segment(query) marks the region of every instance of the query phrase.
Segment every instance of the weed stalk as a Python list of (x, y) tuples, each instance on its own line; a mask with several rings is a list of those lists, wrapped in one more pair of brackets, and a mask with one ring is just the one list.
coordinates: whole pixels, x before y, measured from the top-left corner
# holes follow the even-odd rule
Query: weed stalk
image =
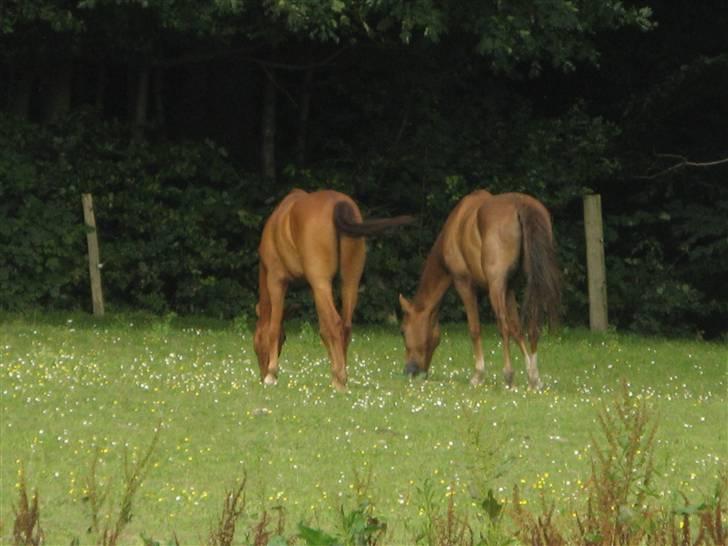
[(29, 500), (26, 483), (24, 466), (21, 464), (19, 471), (19, 497), (17, 506), (13, 507), (15, 515), (13, 530), (13, 542), (15, 546), (38, 546), (42, 544), (44, 540), (44, 534), (40, 524), (40, 519), (39, 496), (36, 488), (31, 499)]

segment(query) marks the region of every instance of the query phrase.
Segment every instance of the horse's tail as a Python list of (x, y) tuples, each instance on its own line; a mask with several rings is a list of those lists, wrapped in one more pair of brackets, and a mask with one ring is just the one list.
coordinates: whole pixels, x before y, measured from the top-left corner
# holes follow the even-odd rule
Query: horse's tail
[(379, 233), (389, 228), (412, 223), (414, 219), (412, 216), (398, 216), (393, 218), (360, 220), (352, 204), (347, 201), (340, 201), (335, 205), (333, 215), (335, 226), (340, 233), (353, 237), (365, 237)]
[(529, 203), (524, 203), (519, 207), (518, 215), (521, 226), (523, 251), (522, 256), (522, 265), (526, 279), (525, 293), (521, 310), (521, 320), (530, 335), (537, 334), (543, 319), (547, 320), (551, 329), (557, 325), (561, 295), (561, 276), (553, 239), (550, 219), (547, 210)]

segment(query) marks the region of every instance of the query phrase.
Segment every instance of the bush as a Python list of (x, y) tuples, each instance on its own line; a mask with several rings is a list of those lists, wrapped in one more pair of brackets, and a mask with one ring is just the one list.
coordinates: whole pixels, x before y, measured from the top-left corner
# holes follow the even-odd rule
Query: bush
[[(501, 133), (498, 119), (481, 140), (460, 143), (445, 137), (426, 163), (417, 160), (432, 144), (417, 137), (409, 141), (400, 156), (382, 156), (375, 150), (351, 163), (336, 158), (320, 161), (309, 170), (288, 166), (276, 183), (239, 170), (224, 150), (210, 141), (174, 142), (139, 138), (126, 125), (98, 120), (92, 112), (77, 112), (56, 126), (41, 126), (0, 115), (0, 270), (0, 310), (89, 308), (85, 236), (79, 196), (89, 191), (94, 197), (103, 271), (103, 289), (108, 308), (250, 318), (257, 296), (257, 247), (262, 223), (280, 198), (294, 186), (309, 190), (327, 187), (351, 194), (369, 218), (408, 213), (417, 215), (417, 223), (368, 241), (369, 251), (355, 321), (381, 323), (397, 317), (397, 293), (413, 294), (423, 262), (448, 213), (461, 197), (479, 187), (496, 192), (521, 191), (535, 195), (551, 209), (564, 282), (563, 310), (566, 323), (586, 323), (587, 309), (581, 193), (596, 182), (618, 175), (619, 164), (609, 158), (616, 128), (598, 118), (592, 118), (578, 105), (553, 120), (533, 121), (525, 103), (510, 106), (518, 112), (509, 131)], [(618, 327), (654, 333), (689, 333), (716, 337), (724, 333), (719, 325), (728, 309), (722, 275), (728, 254), (725, 242), (725, 191), (709, 196), (715, 207), (685, 206), (675, 197), (663, 211), (649, 209), (640, 202), (616, 203), (628, 192), (617, 184), (597, 189), (604, 192), (610, 321)], [(315, 320), (315, 310), (308, 289), (288, 291), (287, 315)], [(463, 306), (452, 289), (443, 300), (440, 317), (446, 321), (463, 321)], [(441, 135), (451, 134), (456, 119), (435, 117), (430, 129)], [(658, 183), (637, 196), (649, 203), (663, 201)], [(481, 297), (484, 322), (492, 320), (486, 297)], [(489, 147), (488, 156), (477, 150), (485, 141)], [(473, 157), (465, 160), (462, 145)]]
[(230, 317), (253, 305), (258, 227), (263, 215), (254, 211), (259, 181), (241, 177), (227, 160), (225, 151), (208, 142), (161, 145), (135, 140), (120, 126), (96, 122), (89, 114), (82, 114), (69, 119), (54, 131), (8, 118), (0, 118), (0, 216), (0, 251), (6, 259), (0, 266), (0, 305), (8, 310), (31, 307), (78, 308), (88, 301), (84, 232), (80, 202), (81, 192), (92, 192), (100, 240), (105, 297), (111, 306), (140, 308), (158, 312), (199, 312)]

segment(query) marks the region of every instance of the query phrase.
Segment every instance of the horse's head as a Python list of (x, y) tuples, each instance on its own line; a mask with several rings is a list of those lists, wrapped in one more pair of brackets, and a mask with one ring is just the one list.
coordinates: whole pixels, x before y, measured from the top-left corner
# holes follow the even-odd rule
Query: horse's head
[(420, 373), (428, 373), (432, 356), (439, 343), (440, 331), (437, 308), (422, 308), (410, 302), (400, 294), (400, 302), (403, 312), (402, 330), (406, 351), (406, 358), (405, 373), (414, 377)]
[[(262, 381), (268, 373), (268, 367), (270, 359), (270, 317), (265, 313), (261, 317), (260, 304), (256, 304), (255, 308), (257, 319), (254, 337), (254, 348), (257, 356)], [(281, 324), (277, 349), (279, 355), (285, 340), (285, 332)]]

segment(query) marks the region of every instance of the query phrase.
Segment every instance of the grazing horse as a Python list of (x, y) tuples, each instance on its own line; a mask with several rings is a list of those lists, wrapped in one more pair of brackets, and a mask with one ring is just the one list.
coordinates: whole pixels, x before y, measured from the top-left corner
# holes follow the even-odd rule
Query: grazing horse
[[(453, 209), (426, 260), (415, 296), (411, 302), (400, 294), (400, 303), (404, 313), (402, 327), (406, 349), (406, 373), (413, 376), (423, 372), (427, 375), (433, 353), (439, 342), (440, 332), (438, 314), (440, 301), (452, 283), (464, 303), (475, 360), (475, 371), (470, 383), (477, 385), (483, 381), (484, 361), (481, 343), (476, 288), (481, 287), (487, 290), (503, 342), (504, 376), (507, 387), (512, 387), (513, 373), (511, 365), (509, 341), (512, 336), (523, 352), (527, 367), (530, 388), (541, 388), (537, 364), (537, 346), (542, 319), (546, 316), (551, 324), (555, 324), (560, 298), (560, 274), (556, 258), (549, 212), (538, 200), (518, 192), (495, 195), (480, 189), (464, 197)], [(525, 275), (525, 293), (520, 318), (511, 280), (519, 270)], [(524, 321), (530, 342), (530, 352), (521, 327)]]
[[(357, 300), (359, 285), (365, 262), (366, 247), (364, 237), (378, 233), (390, 227), (410, 223), (413, 219), (408, 216), (363, 221), (359, 208), (351, 198), (339, 192), (326, 190), (309, 193), (295, 188), (282, 201), (271, 214), (264, 227), (259, 248), (259, 301), (256, 306), (257, 322), (254, 339), (254, 346), (258, 359), (262, 381), (266, 384), (275, 384), (277, 380), (279, 355), (285, 339), (282, 323), (285, 296), (289, 282), (303, 277), (311, 287), (319, 320), (320, 333), (329, 355), (332, 367), (332, 385), (342, 391), (347, 381), (346, 356), (352, 330), (352, 317)], [(341, 314), (336, 310), (332, 289), (332, 280), (338, 270), (341, 281)]]

